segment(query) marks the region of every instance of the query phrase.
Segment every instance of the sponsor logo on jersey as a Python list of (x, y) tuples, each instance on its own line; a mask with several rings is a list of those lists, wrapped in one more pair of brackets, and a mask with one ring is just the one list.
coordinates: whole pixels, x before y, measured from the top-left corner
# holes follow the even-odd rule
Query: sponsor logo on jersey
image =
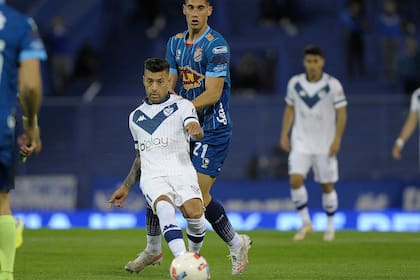
[(214, 72), (222, 72), (227, 70), (227, 65), (226, 63), (224, 64), (220, 64), (215, 66), (213, 69)]
[(193, 58), (195, 62), (200, 62), (202, 59), (203, 49), (201, 48), (196, 48), (194, 52), (194, 58)]
[(36, 41), (32, 41), (30, 45), (30, 46), (32, 49), (43, 50), (44, 48), (44, 47), (43, 43), (39, 40), (34, 40)]
[(227, 46), (218, 46), (214, 48), (213, 47), (212, 52), (213, 54), (217, 54), (228, 53), (228, 49)]
[(210, 33), (209, 33), (204, 37), (209, 41), (210, 41), (214, 40), (214, 36)]
[(223, 107), (222, 103), (219, 103), (218, 116), (216, 118), (218, 122), (223, 124), (226, 125), (227, 125), (227, 119), (226, 114)]
[(188, 66), (184, 66), (186, 67), (180, 67), (179, 69), (181, 77), (181, 80), (185, 89), (191, 89), (195, 88), (200, 87), (205, 76), (192, 69)]
[(180, 59), (181, 53), (182, 53), (181, 49), (177, 49), (176, 52), (176, 60), (179, 61)]
[(174, 111), (174, 108), (169, 106), (165, 108), (164, 107), (163, 113), (166, 117), (170, 116)]
[(167, 147), (169, 144), (169, 139), (166, 137), (154, 137), (156, 138), (151, 137), (153, 138), (143, 140), (139, 143), (139, 147), (140, 151), (149, 151), (155, 148), (162, 147)]
[(137, 122), (141, 122), (146, 120), (146, 117), (144, 115), (140, 115), (138, 119), (137, 118)]
[(202, 161), (201, 167), (205, 169), (207, 169), (210, 163), (210, 160), (207, 158), (203, 158)]

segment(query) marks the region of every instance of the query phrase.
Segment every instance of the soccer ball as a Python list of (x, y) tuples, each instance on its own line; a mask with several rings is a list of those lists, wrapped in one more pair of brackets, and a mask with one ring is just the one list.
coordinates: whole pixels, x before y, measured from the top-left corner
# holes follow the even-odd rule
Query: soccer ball
[(172, 280), (205, 280), (210, 279), (210, 272), (208, 264), (204, 257), (197, 253), (187, 252), (173, 259), (170, 268), (170, 274)]

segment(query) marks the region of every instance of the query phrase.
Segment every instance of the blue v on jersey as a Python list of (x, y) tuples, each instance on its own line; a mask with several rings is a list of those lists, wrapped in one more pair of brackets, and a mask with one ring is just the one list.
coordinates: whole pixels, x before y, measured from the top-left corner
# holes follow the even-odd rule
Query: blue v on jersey
[(179, 91), (180, 95), (189, 100), (193, 100), (205, 91), (205, 81), (206, 77), (224, 77), (225, 79), (223, 90), (221, 97), (216, 104), (205, 108), (197, 112), (202, 126), (205, 132), (217, 130), (231, 130), (231, 119), (229, 114), (230, 94), (230, 89), (231, 85), (229, 68), (230, 56), (230, 47), (220, 33), (208, 27), (201, 37), (196, 40), (193, 44), (187, 44), (188, 31), (174, 35), (169, 39), (167, 44), (166, 59), (169, 63), (171, 73), (177, 73), (180, 78), (182, 85)]

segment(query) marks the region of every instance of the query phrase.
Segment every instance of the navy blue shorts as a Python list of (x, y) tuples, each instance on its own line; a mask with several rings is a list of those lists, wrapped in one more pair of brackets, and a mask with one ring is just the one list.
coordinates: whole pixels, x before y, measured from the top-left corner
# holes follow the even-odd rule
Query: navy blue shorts
[(192, 162), (197, 172), (208, 175), (213, 177), (217, 177), (220, 173), (224, 162), (228, 154), (230, 144), (232, 135), (231, 130), (225, 130), (221, 131), (213, 131), (209, 132), (206, 130), (204, 138), (199, 141), (191, 141), (191, 148), (190, 150)]

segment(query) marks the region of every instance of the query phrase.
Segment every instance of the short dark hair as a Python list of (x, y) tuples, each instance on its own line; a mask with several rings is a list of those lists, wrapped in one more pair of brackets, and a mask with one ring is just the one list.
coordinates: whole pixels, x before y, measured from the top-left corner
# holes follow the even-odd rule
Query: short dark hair
[[(210, 7), (211, 5), (211, 0), (205, 0)], [(184, 4), (187, 4), (187, 1), (189, 0), (184, 0)]]
[(160, 58), (149, 58), (145, 60), (144, 64), (144, 68), (145, 72), (147, 70), (154, 73), (164, 71), (169, 72), (169, 66), (168, 62), (164, 59)]
[(322, 57), (323, 57), (323, 52), (322, 48), (316, 45), (309, 45), (304, 48), (304, 55), (318, 55)]

